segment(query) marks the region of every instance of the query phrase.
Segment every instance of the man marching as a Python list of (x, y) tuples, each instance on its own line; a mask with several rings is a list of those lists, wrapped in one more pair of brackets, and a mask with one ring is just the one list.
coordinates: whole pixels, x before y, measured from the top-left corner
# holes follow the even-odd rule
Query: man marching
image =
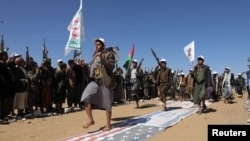
[(157, 79), (156, 79), (158, 83), (160, 95), (160, 98), (163, 103), (163, 109), (164, 111), (167, 110), (166, 103), (166, 97), (167, 93), (172, 86), (173, 88), (173, 81), (171, 72), (171, 68), (170, 68), (166, 66), (167, 62), (165, 58), (162, 58), (160, 61), (160, 69), (157, 75)]

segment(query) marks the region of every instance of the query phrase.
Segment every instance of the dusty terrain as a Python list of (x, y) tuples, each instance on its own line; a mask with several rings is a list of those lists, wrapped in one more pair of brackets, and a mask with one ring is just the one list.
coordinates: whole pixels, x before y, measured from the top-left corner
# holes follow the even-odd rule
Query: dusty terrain
[[(100, 110), (93, 110), (93, 115), (95, 119), (95, 124), (87, 129), (83, 129), (82, 126), (86, 121), (85, 110), (76, 112), (56, 116), (53, 116), (44, 118), (40, 118), (28, 119), (23, 121), (21, 120), (11, 123), (8, 125), (0, 125), (0, 141), (59, 141), (66, 138), (87, 132), (96, 130), (104, 126), (105, 116), (105, 112)], [(163, 132), (156, 135), (149, 139), (152, 141), (157, 141), (166, 140), (177, 141), (182, 140), (203, 141), (207, 141), (207, 126), (210, 124), (246, 124), (248, 119), (250, 119), (250, 112), (245, 108), (244, 103), (245, 102), (247, 95), (245, 91), (242, 98), (238, 98), (237, 95), (234, 95), (235, 99), (233, 99), (232, 103), (225, 104), (222, 100), (218, 102), (212, 103), (209, 107), (208, 112), (200, 115), (195, 113), (187, 117), (178, 123), (173, 126), (168, 128)], [(161, 107), (159, 106), (160, 100), (154, 100), (152, 101), (148, 101), (140, 102), (141, 109), (135, 109), (135, 103), (123, 105), (115, 106), (113, 107), (112, 124), (114, 123), (121, 122), (126, 119), (147, 114), (161, 110)]]

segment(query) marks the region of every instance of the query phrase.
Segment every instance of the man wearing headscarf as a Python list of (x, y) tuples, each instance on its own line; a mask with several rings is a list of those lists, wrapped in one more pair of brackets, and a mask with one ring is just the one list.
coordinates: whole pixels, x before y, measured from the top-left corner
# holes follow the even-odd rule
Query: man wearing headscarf
[[(30, 108), (29, 106), (28, 99), (28, 88), (29, 84), (27, 71), (25, 68), (26, 63), (22, 57), (19, 57), (15, 59), (15, 63), (17, 66), (14, 73), (15, 77), (15, 91), (16, 91), (14, 99), (14, 103), (13, 108), (18, 110), (17, 116), (17, 120), (21, 120), (23, 117), (25, 113), (24, 114), (24, 110), (26, 110)], [(25, 111), (26, 113), (30, 111)]]
[(224, 103), (228, 103), (230, 100), (233, 93), (232, 89), (234, 84), (234, 75), (232, 72), (231, 74), (230, 67), (226, 67), (225, 70), (222, 83), (223, 89), (223, 93)]

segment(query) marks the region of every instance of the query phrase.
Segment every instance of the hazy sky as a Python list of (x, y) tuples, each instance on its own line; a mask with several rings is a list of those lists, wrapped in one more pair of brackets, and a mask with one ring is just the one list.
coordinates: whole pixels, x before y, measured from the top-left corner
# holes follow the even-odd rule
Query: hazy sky
[[(112, 46), (119, 46), (120, 50), (120, 55), (119, 66), (122, 67), (133, 44), (135, 44), (135, 49), (134, 58), (139, 61), (144, 57), (143, 65), (143, 69), (151, 70), (157, 64), (152, 54), (150, 49), (153, 48), (159, 58), (166, 58), (168, 66), (173, 69), (182, 69), (186, 74), (192, 66), (185, 55), (183, 49), (188, 44), (193, 40), (195, 41), (195, 65), (196, 59), (199, 55), (205, 56), (205, 64), (209, 65), (213, 71), (217, 71), (221, 74), (226, 66), (230, 66), (231, 70), (236, 74), (247, 70), (248, 61), (247, 60), (250, 55), (250, 0), (83, 0), (83, 13), (85, 33), (85, 39), (82, 46), (82, 55), (86, 62), (90, 61), (94, 48), (93, 38), (97, 37), (101, 37), (105, 39), (107, 47)], [(80, 5), (80, 0), (1, 0), (0, 5), (0, 35), (4, 35), (5, 46), (10, 48), (9, 54), (16, 52), (25, 56), (26, 47), (29, 47), (30, 54), (40, 65), (42, 58), (42, 45), (45, 38), (46, 40), (46, 45), (49, 51), (48, 55), (52, 60), (54, 67), (59, 58), (67, 62), (68, 59), (73, 58), (73, 51), (67, 56), (64, 55), (65, 46), (68, 40), (69, 34), (67, 27), (78, 9)]]

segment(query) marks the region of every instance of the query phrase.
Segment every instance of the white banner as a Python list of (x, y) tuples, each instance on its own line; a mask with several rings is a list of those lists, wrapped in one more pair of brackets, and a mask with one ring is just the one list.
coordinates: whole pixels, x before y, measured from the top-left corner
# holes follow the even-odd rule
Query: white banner
[(68, 41), (66, 45), (65, 52), (65, 56), (67, 56), (70, 51), (75, 50), (81, 50), (81, 43), (84, 39), (85, 38), (84, 31), (83, 21), (82, 10), (82, 0), (80, 2), (80, 7), (74, 16), (67, 29), (68, 29), (70, 33)]
[(192, 42), (185, 46), (184, 48), (184, 52), (187, 57), (192, 65), (193, 61), (194, 63), (195, 53), (194, 41), (192, 41)]

